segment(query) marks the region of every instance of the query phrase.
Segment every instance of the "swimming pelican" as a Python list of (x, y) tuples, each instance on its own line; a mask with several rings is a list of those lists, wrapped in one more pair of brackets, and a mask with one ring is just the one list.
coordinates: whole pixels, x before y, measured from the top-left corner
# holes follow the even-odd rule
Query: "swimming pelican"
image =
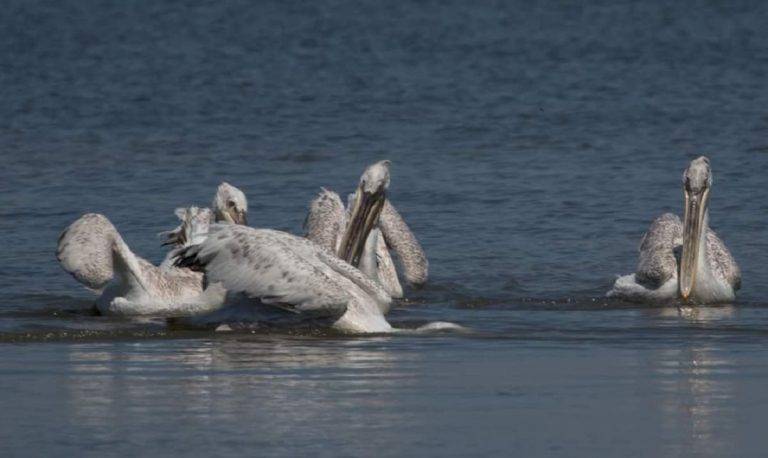
[(247, 225), (247, 219), (248, 205), (246, 197), (242, 191), (226, 182), (222, 182), (219, 186), (215, 195), (212, 205), (214, 212), (215, 222), (223, 222), (235, 224)]
[(655, 219), (641, 241), (639, 263), (635, 274), (619, 277), (608, 296), (634, 300), (650, 300), (661, 301), (679, 298), (686, 302), (705, 303), (723, 303), (733, 301), (741, 283), (740, 269), (723, 242), (708, 226), (709, 216), (708, 207), (712, 178), (709, 159), (703, 156), (692, 161), (683, 174), (684, 208), (683, 222), (675, 215), (667, 213)]
[[(395, 332), (384, 316), (390, 309), (391, 297), (380, 283), (373, 280), (329, 250), (305, 238), (270, 229), (256, 229), (244, 226), (213, 224), (210, 229), (208, 237), (200, 244), (183, 249), (175, 265), (205, 271), (206, 283), (226, 289), (225, 306), (221, 310), (222, 322), (227, 320), (227, 310), (241, 310), (245, 307), (253, 313), (257, 322), (291, 326), (306, 321), (327, 325), (336, 330), (349, 333)], [(360, 188), (361, 193), (350, 216), (349, 229), (339, 243), (346, 258), (358, 260), (384, 206), (385, 194), (389, 182), (388, 175), (373, 175)], [(454, 328), (458, 326), (444, 323), (433, 323), (423, 327), (419, 330)]]
[(203, 294), (202, 274), (172, 266), (177, 254), (181, 248), (202, 242), (207, 235), (209, 225), (214, 221), (224, 223), (245, 224), (248, 207), (246, 198), (242, 191), (225, 182), (218, 186), (213, 202), (213, 210), (195, 207), (176, 209), (176, 215), (182, 222), (177, 228), (166, 233), (166, 244), (174, 247), (159, 267), (136, 255), (129, 249), (116, 229), (104, 215), (90, 213), (83, 216), (70, 225), (60, 236), (56, 255), (63, 268), (82, 284), (100, 294), (95, 306), (103, 314), (126, 315), (184, 315), (203, 312), (214, 302), (208, 295), (220, 295), (221, 291), (213, 288)]
[[(428, 275), (428, 261), (420, 244), (402, 217), (386, 197), (386, 193), (390, 180), (390, 161), (381, 161), (367, 167), (361, 177), (355, 193), (350, 196), (347, 212), (339, 195), (332, 191), (322, 188), (318, 196), (311, 202), (305, 223), (306, 237), (330, 251), (367, 274), (371, 278), (381, 283), (392, 298), (399, 298), (404, 295), (389, 249), (393, 250), (399, 259), (405, 279), (411, 285), (421, 285), (426, 282)], [(350, 249), (350, 244), (354, 236), (361, 235), (353, 223), (356, 215), (371, 205), (380, 206), (378, 221), (372, 221), (374, 226), (365, 240), (362, 252), (354, 256)], [(381, 195), (372, 205), (369, 201), (374, 197), (370, 183), (386, 183)]]
[[(203, 291), (203, 277), (201, 273), (168, 265), (157, 267), (132, 252), (113, 225), (104, 215), (91, 213), (84, 215), (71, 224), (60, 236), (57, 251), (57, 257), (65, 271), (87, 287), (101, 293), (95, 304), (100, 313), (115, 315), (161, 315), (177, 308), (177, 304), (195, 300)], [(211, 210), (193, 207), (177, 210), (176, 214), (182, 219), (180, 233), (185, 235), (177, 241), (182, 247), (200, 239), (201, 235), (207, 233), (211, 217)]]

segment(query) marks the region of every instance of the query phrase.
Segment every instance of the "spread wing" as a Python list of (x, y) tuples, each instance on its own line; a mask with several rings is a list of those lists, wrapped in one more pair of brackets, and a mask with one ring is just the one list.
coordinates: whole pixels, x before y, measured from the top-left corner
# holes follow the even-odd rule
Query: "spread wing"
[(379, 226), (384, 236), (387, 245), (392, 248), (400, 261), (406, 281), (411, 284), (418, 285), (426, 283), (428, 276), (428, 261), (425, 253), (415, 236), (396, 209), (386, 200), (379, 221)]
[(346, 212), (343, 204), (338, 194), (332, 191), (322, 188), (320, 193), (310, 204), (310, 208), (304, 223), (304, 228), (306, 232), (306, 238), (320, 246), (329, 250), (335, 252), (346, 225)]
[(639, 261), (635, 277), (639, 282), (655, 287), (660, 286), (677, 274), (677, 260), (674, 250), (682, 244), (683, 226), (678, 216), (667, 212), (655, 219), (641, 240)]
[(90, 213), (82, 216), (70, 225), (59, 237), (56, 255), (63, 269), (88, 288), (97, 290), (103, 288), (112, 278), (114, 274), (113, 267), (112, 248), (115, 241), (120, 238), (116, 229), (104, 215)]
[(264, 229), (255, 229), (238, 225), (211, 225), (209, 236), (202, 244), (188, 249), (181, 257), (179, 265), (204, 265), (208, 283), (219, 282), (231, 293), (241, 293), (265, 303), (287, 308), (297, 312), (339, 316), (345, 312), (351, 297), (338, 281), (333, 269), (319, 259), (321, 253), (332, 259), (331, 254), (307, 240), (282, 232)]

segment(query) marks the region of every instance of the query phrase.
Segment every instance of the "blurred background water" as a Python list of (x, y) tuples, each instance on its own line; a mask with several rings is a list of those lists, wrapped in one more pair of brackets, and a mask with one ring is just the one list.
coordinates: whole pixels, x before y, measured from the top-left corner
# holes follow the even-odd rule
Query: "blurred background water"
[[(760, 456), (759, 424), (766, 420), (768, 318), (765, 221), (768, 161), (767, 6), (759, 2), (591, 2), (590, 6), (563, 2), (312, 2), (7, 1), (0, 16), (0, 365), (0, 450), (4, 456), (35, 454), (160, 454), (483, 455)], [(390, 195), (424, 245), (431, 262), (431, 282), (393, 310), (388, 319), (401, 327), (437, 319), (457, 322), (474, 330), (463, 336), (344, 338), (336, 336), (232, 335), (168, 330), (163, 323), (116, 320), (83, 314), (94, 298), (58, 267), (53, 253), (59, 231), (85, 211), (105, 213), (137, 253), (157, 262), (164, 256), (155, 233), (175, 227), (174, 207), (209, 203), (220, 180), (243, 188), (250, 201), (250, 224), (300, 233), (308, 202), (321, 186), (350, 193), (367, 163), (386, 158), (393, 161)], [(654, 217), (664, 211), (682, 212), (681, 173), (690, 159), (703, 153), (711, 157), (714, 177), (710, 220), (742, 266), (743, 286), (733, 307), (664, 308), (608, 302), (603, 297), (616, 275), (634, 270), (640, 237)]]

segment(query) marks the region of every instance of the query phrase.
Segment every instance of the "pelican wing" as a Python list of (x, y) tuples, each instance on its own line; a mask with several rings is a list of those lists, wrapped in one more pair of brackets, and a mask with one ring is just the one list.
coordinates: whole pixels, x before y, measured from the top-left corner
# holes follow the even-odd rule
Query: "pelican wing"
[(683, 226), (678, 216), (670, 213), (666, 213), (656, 218), (642, 238), (639, 250), (639, 261), (635, 277), (639, 282), (654, 287), (658, 287), (677, 274), (677, 260), (675, 254), (675, 249), (682, 244)]
[(140, 289), (150, 294), (151, 285), (146, 277), (145, 272), (151, 271), (158, 268), (153, 266), (147, 261), (140, 258), (133, 253), (118, 235), (113, 244), (112, 255), (113, 253), (113, 265), (115, 276), (125, 285), (132, 289)]
[(291, 309), (296, 312), (323, 315), (340, 315), (344, 313), (351, 298), (335, 277), (334, 272), (320, 257), (333, 258), (331, 254), (308, 240), (282, 232), (265, 229), (255, 229), (243, 226), (215, 224), (211, 226), (209, 237), (200, 245), (189, 248), (181, 257), (179, 265), (204, 265), (208, 283), (219, 282), (231, 293), (243, 293), (264, 303)]
[(403, 298), (403, 290), (398, 278), (394, 262), (392, 258), (383, 236), (379, 236), (377, 239), (376, 251), (375, 252), (377, 261), (378, 269), (377, 275), (380, 282), (391, 297), (398, 298)]
[(723, 278), (732, 286), (734, 290), (738, 290), (741, 285), (741, 273), (738, 265), (730, 252), (724, 243), (717, 235), (714, 231), (708, 229), (706, 237), (708, 256), (708, 260), (712, 265), (713, 271), (717, 273)]
[(393, 249), (401, 263), (406, 281), (411, 284), (418, 285), (424, 284), (427, 280), (428, 274), (428, 261), (426, 255), (418, 241), (402, 217), (387, 199), (383, 208), (379, 221), (379, 226), (384, 236), (387, 245)]
[[(373, 280), (361, 271), (335, 255), (324, 250), (319, 250), (315, 247), (311, 247), (316, 251), (317, 257), (321, 262), (337, 273), (353, 283), (374, 299), (383, 314), (388, 312), (392, 299), (388, 292), (380, 283)], [(312, 243), (308, 241), (300, 239), (302, 243)]]
[(346, 224), (346, 212), (341, 199), (337, 193), (321, 187), (321, 191), (316, 198), (312, 200), (307, 216), (304, 223), (304, 228), (306, 232), (306, 238), (322, 247), (334, 252), (337, 250), (337, 246)]
[(118, 232), (108, 219), (100, 214), (89, 213), (82, 216), (70, 225), (59, 237), (56, 255), (63, 269), (88, 288), (97, 290), (103, 288), (113, 277), (113, 269), (112, 248), (115, 240), (120, 239)]

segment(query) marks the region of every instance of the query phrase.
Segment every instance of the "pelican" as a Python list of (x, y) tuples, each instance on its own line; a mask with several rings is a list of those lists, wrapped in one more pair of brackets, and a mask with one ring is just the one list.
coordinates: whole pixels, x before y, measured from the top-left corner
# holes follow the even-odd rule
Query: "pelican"
[[(101, 294), (95, 304), (101, 314), (126, 315), (182, 315), (201, 310), (212, 300), (203, 293), (203, 275), (199, 272), (173, 267), (173, 262), (181, 248), (201, 242), (206, 237), (209, 225), (213, 222), (238, 224), (247, 222), (247, 201), (242, 191), (227, 183), (222, 183), (218, 188), (213, 201), (213, 209), (192, 207), (176, 209), (176, 215), (182, 222), (175, 230), (166, 233), (166, 244), (174, 247), (159, 267), (133, 253), (108, 218), (100, 214), (91, 213), (84, 215), (71, 224), (60, 236), (57, 249), (57, 258), (64, 270), (89, 289)], [(221, 293), (213, 288), (208, 294)]]
[(186, 222), (187, 218), (199, 219), (202, 214), (208, 215), (209, 223), (219, 223), (247, 225), (247, 218), (248, 204), (244, 193), (239, 189), (223, 181), (218, 187), (212, 205), (213, 210), (209, 209), (199, 209), (197, 216), (187, 215), (187, 209), (181, 208), (176, 209), (176, 215), (183, 222), (174, 229), (160, 234), (166, 236), (166, 240), (163, 245), (171, 245), (176, 248), (171, 250), (163, 261), (163, 265), (171, 265), (179, 248), (201, 243), (206, 237), (209, 224), (203, 225), (202, 221), (198, 221), (198, 227), (205, 227), (206, 231), (193, 231), (193, 226)]
[[(375, 281), (327, 249), (305, 238), (270, 229), (258, 229), (237, 225), (214, 224), (210, 228), (208, 236), (202, 243), (183, 249), (175, 265), (205, 271), (206, 283), (226, 290), (224, 310), (242, 310), (244, 306), (255, 315), (257, 321), (291, 326), (306, 321), (326, 325), (335, 330), (346, 333), (383, 333), (395, 331), (385, 318), (391, 303), (391, 297), (380, 283)], [(374, 174), (359, 189), (361, 193), (350, 216), (349, 228), (339, 244), (346, 258), (359, 259), (384, 206), (385, 194), (389, 182), (387, 174)], [(432, 323), (420, 329), (443, 329), (457, 326), (444, 323)], [(220, 319), (226, 321), (226, 313)]]
[[(380, 282), (392, 298), (403, 298), (403, 292), (389, 248), (393, 250), (400, 262), (406, 282), (417, 286), (425, 283), (428, 276), (428, 261), (420, 244), (400, 214), (390, 202), (386, 195), (390, 180), (390, 161), (385, 160), (373, 164), (366, 168), (360, 179), (357, 189), (349, 198), (349, 211), (345, 209), (341, 199), (337, 193), (323, 188), (316, 198), (311, 201), (305, 224), (306, 238), (325, 248), (359, 269), (374, 280)], [(360, 253), (354, 254), (350, 247), (357, 242), (354, 238), (363, 235), (354, 224), (361, 220), (355, 216), (375, 206), (380, 206), (378, 220), (372, 220), (373, 227), (364, 240), (363, 249)], [(371, 187), (371, 183), (386, 183), (380, 195), (375, 194)], [(376, 216), (372, 213), (367, 217), (372, 218)]]
[[(188, 302), (198, 297), (203, 291), (202, 274), (191, 270), (169, 266), (156, 266), (132, 252), (112, 223), (102, 214), (88, 213), (77, 219), (62, 234), (58, 242), (57, 257), (63, 268), (86, 287), (101, 293), (96, 302), (96, 307), (101, 314), (120, 315), (150, 315), (161, 314), (173, 308), (180, 302)], [(180, 232), (186, 235), (186, 239), (177, 243), (189, 244), (207, 232), (211, 217), (211, 210), (192, 207), (188, 209), (178, 209), (176, 213), (182, 221)]]
[(709, 158), (702, 156), (692, 161), (683, 174), (684, 214), (682, 223), (676, 215), (666, 213), (655, 219), (641, 241), (639, 261), (636, 273), (618, 278), (608, 296), (634, 300), (664, 301), (678, 299), (692, 303), (725, 303), (733, 301), (741, 283), (740, 269), (723, 242), (709, 227), (709, 215), (708, 208), (712, 178)]
[(248, 204), (244, 193), (239, 189), (226, 182), (222, 182), (217, 189), (212, 205), (215, 219), (215, 222), (224, 222), (234, 224), (247, 225), (247, 220)]

